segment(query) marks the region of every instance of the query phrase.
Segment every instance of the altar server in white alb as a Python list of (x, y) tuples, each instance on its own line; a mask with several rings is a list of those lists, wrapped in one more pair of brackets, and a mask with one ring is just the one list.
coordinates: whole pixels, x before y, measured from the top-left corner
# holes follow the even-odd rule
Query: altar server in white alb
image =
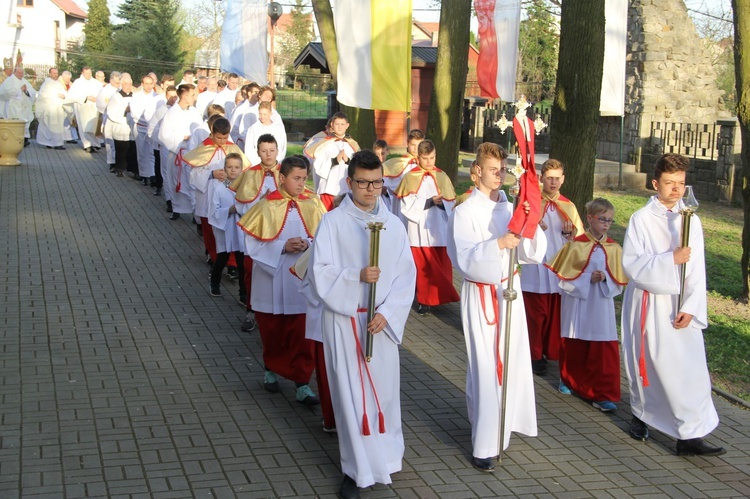
[[(379, 483), (391, 484), (390, 475), (401, 470), (404, 451), (404, 443), (401, 423), (399, 350), (415, 289), (416, 271), (404, 226), (382, 202), (380, 194), (384, 183), (382, 164), (371, 150), (354, 153), (349, 163), (346, 183), (350, 192), (346, 194), (338, 208), (324, 216), (315, 238), (308, 275), (315, 296), (323, 307), (321, 321), (326, 367), (334, 410), (344, 479), (338, 497), (359, 498), (359, 488)], [(384, 221), (384, 230), (380, 230), (380, 248), (378, 267), (369, 266), (371, 232), (367, 226), (370, 221)], [(370, 283), (377, 283), (375, 300), (376, 312), (372, 321), (366, 322)], [(373, 355), (370, 362), (366, 362), (364, 354), (367, 330), (373, 333)]]
[[(655, 163), (653, 186), (656, 191), (645, 206), (632, 215), (625, 236), (623, 247), (623, 268), (630, 282), (624, 295), (622, 311), (622, 337), (624, 362), (629, 381), (631, 410), (633, 415), (630, 430), (631, 437), (646, 441), (649, 436), (648, 425), (677, 440), (676, 451), (677, 455), (696, 455), (713, 456), (725, 453), (724, 448), (707, 445), (702, 439), (718, 426), (719, 419), (713, 403), (702, 330), (707, 327), (706, 281), (703, 232), (700, 217), (692, 215), (688, 247), (681, 247), (682, 201), (689, 162), (688, 158), (675, 154), (664, 154)], [(682, 264), (686, 264), (683, 304), (678, 308)]]
[[(502, 439), (503, 450), (509, 446), (512, 431), (533, 437), (537, 435), (536, 412), (533, 378), (530, 359), (530, 351), (523, 297), (519, 290), (517, 298), (512, 303), (511, 332), (505, 331), (505, 316), (507, 308), (502, 295), (509, 275), (511, 248), (517, 248), (517, 263), (540, 263), (544, 258), (547, 244), (544, 232), (538, 226), (532, 239), (521, 238), (507, 229), (514, 211), (501, 188), (505, 180), (507, 151), (493, 143), (484, 143), (479, 146), (476, 157), (478, 184), (468, 199), (455, 208), (449, 224), (448, 251), (455, 266), (464, 279), (461, 290), (461, 313), (468, 357), (467, 366), (466, 399), (472, 430), (472, 465), (482, 472), (494, 471), (493, 459), (500, 454), (499, 442), (500, 418), (505, 417), (505, 431)], [(502, 385), (505, 336), (511, 334), (506, 387)], [(507, 389), (505, 414), (501, 414), (502, 391)], [(517, 208), (526, 211), (528, 204)]]
[(97, 96), (96, 103), (97, 110), (102, 114), (102, 121), (105, 152), (107, 158), (107, 162), (110, 166), (111, 171), (114, 171), (115, 157), (115, 149), (111, 123), (108, 119), (106, 111), (107, 106), (112, 96), (119, 90), (121, 82), (121, 72), (114, 71), (110, 73), (109, 83), (102, 88)]
[(49, 149), (53, 148), (59, 150), (64, 150), (64, 126), (67, 113), (64, 107), (67, 95), (67, 91), (59, 76), (58, 68), (50, 68), (46, 79), (40, 88), (35, 106), (35, 112), (38, 122), (36, 139), (39, 144), (45, 146)]
[(155, 175), (154, 166), (155, 162), (153, 152), (153, 148), (148, 137), (148, 124), (155, 111), (157, 94), (154, 90), (155, 80), (149, 75), (142, 77), (140, 89), (133, 92), (131, 107), (132, 116), (135, 123), (135, 141), (137, 154), (138, 168), (138, 174), (141, 178), (143, 185), (148, 185), (151, 178)]
[(188, 146), (193, 130), (201, 125), (202, 119), (193, 106), (195, 99), (195, 86), (188, 84), (178, 86), (178, 102), (169, 109), (162, 120), (158, 136), (160, 143), (164, 146), (161, 164), (165, 195), (171, 203), (173, 213), (170, 219), (175, 220), (182, 214), (192, 213), (194, 208), (194, 198), (193, 189), (190, 184), (190, 167), (184, 164), (181, 156), (189, 151)]

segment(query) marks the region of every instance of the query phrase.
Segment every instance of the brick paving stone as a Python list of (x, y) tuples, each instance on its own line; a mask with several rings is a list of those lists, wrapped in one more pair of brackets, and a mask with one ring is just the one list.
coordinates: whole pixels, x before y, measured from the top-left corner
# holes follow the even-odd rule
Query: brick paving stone
[[(262, 353), (259, 335), (238, 332), (245, 312), (235, 302), (236, 283), (224, 279), (224, 297), (209, 299), (202, 246), (187, 216), (176, 222), (168, 221), (163, 200), (130, 179), (110, 176), (102, 154), (90, 155), (73, 146), (54, 152), (33, 144), (24, 150), (22, 167), (0, 168), (0, 400), (0, 494), (12, 497), (275, 497), (333, 497), (341, 481), (336, 437), (322, 432), (320, 410), (297, 405), (292, 384), (282, 379), (282, 394), (272, 395), (262, 389)], [(721, 399), (715, 399), (722, 423), (709, 440), (730, 450), (724, 457), (708, 459), (674, 457), (674, 441), (656, 432), (646, 445), (627, 437), (630, 416), (626, 385), (617, 412), (604, 415), (576, 397), (565, 397), (556, 392), (557, 376), (535, 377), (539, 437), (515, 435), (494, 475), (478, 473), (469, 465), (471, 431), (465, 407), (465, 348), (458, 304), (449, 304), (424, 317), (411, 313), (401, 350), (402, 410), (406, 448), (403, 471), (394, 475), (392, 486), (377, 485), (362, 492), (364, 497), (493, 497), (517, 495), (567, 497), (750, 497), (750, 413)]]

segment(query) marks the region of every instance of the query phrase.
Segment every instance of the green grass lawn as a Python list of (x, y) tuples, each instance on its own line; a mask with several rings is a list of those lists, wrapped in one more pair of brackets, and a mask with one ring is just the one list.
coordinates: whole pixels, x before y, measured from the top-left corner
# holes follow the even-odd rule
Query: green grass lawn
[(327, 118), (327, 95), (323, 93), (284, 89), (277, 91), (277, 110), (284, 119), (293, 118), (301, 119), (320, 118)]

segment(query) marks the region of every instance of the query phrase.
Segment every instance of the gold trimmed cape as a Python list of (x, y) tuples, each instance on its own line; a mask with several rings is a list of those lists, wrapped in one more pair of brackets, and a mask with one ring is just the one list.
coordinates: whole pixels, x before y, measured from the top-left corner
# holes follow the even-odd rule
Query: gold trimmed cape
[[(258, 198), (267, 174), (262, 165), (258, 164), (244, 170), (240, 176), (229, 186), (229, 189), (234, 192), (236, 201), (245, 204), (253, 202)], [(280, 166), (278, 163), (269, 170), (273, 175), (276, 188), (277, 191), (280, 185), (279, 176)]]
[(307, 237), (312, 238), (326, 210), (320, 200), (305, 193), (297, 197), (293, 197), (284, 190), (280, 189), (271, 193), (251, 208), (236, 224), (248, 235), (264, 242), (276, 240), (282, 231), (290, 211), (296, 209), (303, 223)]
[(569, 220), (577, 230), (575, 234), (578, 235), (582, 235), (584, 231), (583, 223), (573, 202), (568, 199), (557, 192), (557, 196), (553, 197), (548, 196), (542, 192), (542, 200), (543, 204), (542, 209), (542, 213), (545, 214), (550, 204), (554, 205), (557, 211), (563, 219), (565, 221)]
[(360, 150), (358, 143), (354, 139), (347, 135), (342, 138), (339, 138), (334, 135), (329, 135), (322, 139), (323, 140), (318, 140), (310, 144), (304, 151), (307, 155), (314, 158), (317, 151), (321, 146), (331, 140), (338, 141), (344, 141), (348, 143), (352, 148), (356, 152)]
[(551, 262), (545, 263), (546, 267), (556, 274), (560, 279), (568, 281), (578, 278), (584, 271), (588, 265), (592, 254), (597, 245), (601, 246), (605, 253), (605, 263), (607, 271), (611, 279), (618, 284), (623, 286), (627, 284), (628, 280), (624, 273), (622, 265), (622, 247), (610, 237), (603, 242), (596, 240), (590, 232), (586, 232), (565, 244)]
[(383, 163), (384, 177), (389, 178), (395, 178), (399, 177), (410, 164), (417, 164), (417, 158), (408, 154), (407, 154), (400, 157), (388, 159)]
[(202, 142), (199, 146), (183, 155), (182, 158), (185, 163), (193, 168), (203, 167), (210, 163), (219, 149), (223, 150), (225, 156), (231, 153), (239, 153), (242, 159), (242, 166), (243, 170), (250, 166), (250, 162), (241, 149), (233, 143), (227, 142), (225, 146), (217, 146), (210, 137)]
[(395, 192), (397, 198), (403, 198), (409, 195), (414, 194), (418, 191), (425, 176), (430, 175), (433, 179), (437, 187), (438, 194), (448, 201), (453, 201), (456, 196), (452, 182), (446, 173), (437, 168), (430, 170), (426, 170), (419, 165), (405, 174)]

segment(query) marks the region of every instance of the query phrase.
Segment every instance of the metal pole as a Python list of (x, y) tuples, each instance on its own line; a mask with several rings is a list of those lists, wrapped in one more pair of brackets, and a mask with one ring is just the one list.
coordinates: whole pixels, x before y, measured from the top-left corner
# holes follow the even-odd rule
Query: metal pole
[[(379, 250), (380, 244), (379, 239), (380, 231), (384, 229), (384, 222), (369, 222), (366, 227), (371, 231), (370, 239), (369, 266), (374, 267), (378, 267), (379, 257)], [(377, 283), (370, 283), (369, 288), (367, 316), (367, 325), (371, 322), (376, 312), (376, 287)], [(373, 355), (373, 335), (367, 328), (366, 336), (365, 357), (367, 362), (370, 362)]]
[(619, 151), (619, 158), (618, 181), (618, 191), (623, 191), (623, 153), (624, 131), (624, 115), (625, 114), (621, 115), (621, 119)]
[[(498, 463), (502, 462), (502, 458), (504, 453), (504, 438), (506, 418), (507, 396), (507, 386), (509, 367), (509, 357), (511, 330), (512, 308), (512, 303), (517, 297), (517, 292), (514, 288), (514, 281), (516, 262), (517, 248), (512, 248), (509, 253), (509, 263), (507, 284), (502, 294), (506, 304), (504, 332), (505, 332), (503, 358), (502, 392), (501, 399), (500, 430), (498, 438), (499, 449), (498, 456)], [(511, 187), (509, 192), (514, 197), (513, 206), (514, 213), (518, 206), (518, 195), (520, 192), (520, 184), (517, 177), (515, 185)]]

